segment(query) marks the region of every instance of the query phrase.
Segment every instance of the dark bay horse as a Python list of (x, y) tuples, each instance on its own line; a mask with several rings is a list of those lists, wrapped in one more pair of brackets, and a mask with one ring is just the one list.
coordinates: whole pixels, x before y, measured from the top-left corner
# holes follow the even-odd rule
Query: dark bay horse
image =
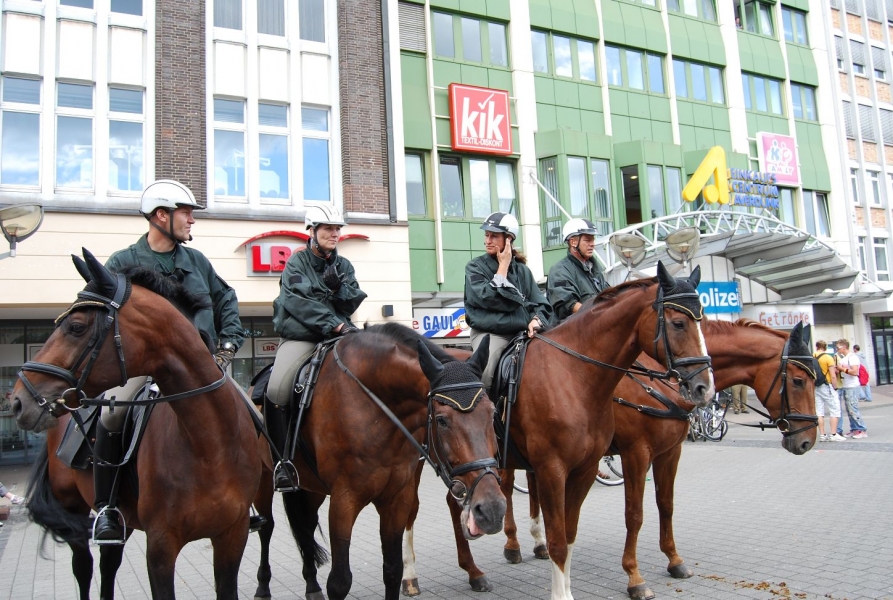
[[(607, 290), (563, 323), (529, 344), (517, 400), (511, 418), (511, 435), (521, 454), (535, 470), (543, 510), (548, 553), (553, 562), (552, 599), (570, 598), (570, 560), (576, 535), (580, 508), (596, 476), (599, 461), (606, 452), (614, 433), (612, 390), (643, 350), (663, 364), (661, 371), (674, 371), (683, 393), (694, 403), (704, 405), (715, 393), (699, 319), (702, 311), (695, 289), (699, 281), (699, 268), (688, 278), (674, 280), (659, 263), (657, 278), (628, 282)], [(485, 576), (472, 562), (464, 565), (460, 554), (460, 566), (467, 569), (473, 589), (484, 591), (490, 588)], [(403, 589), (409, 593), (418, 593), (411, 571)], [(514, 469), (517, 464), (510, 454), (507, 468)], [(503, 479), (503, 488), (510, 497), (511, 484), (507, 488)]]
[[(677, 553), (673, 534), (674, 484), (683, 445), (689, 426), (687, 415), (695, 407), (681, 397), (675, 388), (662, 383), (647, 382), (679, 407), (678, 411), (670, 410), (629, 377), (624, 377), (613, 393), (626, 402), (616, 404), (614, 411), (615, 432), (612, 447), (622, 458), (625, 491), (627, 536), (622, 564), (629, 577), (627, 592), (635, 600), (655, 597), (639, 571), (636, 556), (638, 534), (643, 522), (643, 498), (648, 470), (651, 466), (660, 521), (660, 547), (669, 559), (667, 571), (675, 578), (689, 578), (694, 574)], [(815, 373), (808, 344), (811, 328), (797, 324), (790, 336), (745, 319), (733, 322), (705, 320), (702, 326), (712, 360), (717, 390), (740, 384), (751, 386), (782, 435), (782, 446), (792, 454), (801, 455), (813, 447), (816, 438), (814, 392)], [(506, 558), (513, 563), (522, 562), (510, 496), (507, 492), (508, 504), (505, 529), (508, 540), (505, 547)], [(460, 565), (468, 572), (470, 579), (484, 575), (474, 562), (469, 546), (464, 539), (457, 538)], [(535, 477), (529, 477), (531, 533), (540, 529)], [(542, 541), (537, 540), (534, 555), (545, 559), (548, 555)], [(503, 476), (503, 491), (512, 490), (514, 472)], [(643, 354), (638, 359), (648, 367), (659, 366)]]
[[(219, 599), (238, 599), (238, 571), (248, 534), (248, 511), (260, 485), (264, 457), (253, 421), (234, 383), (225, 379), (190, 318), (201, 303), (181, 287), (146, 270), (133, 270), (129, 276), (111, 274), (85, 249), (86, 264), (75, 256), (75, 265), (88, 284), (75, 303), (57, 319), (55, 330), (36, 357), (23, 367), (13, 392), (13, 409), (20, 428), (37, 432), (57, 427), (67, 408), (75, 408), (83, 398), (91, 398), (133, 376), (152, 375), (168, 399), (154, 408), (134, 463), (136, 480), (120, 487), (119, 504), (128, 528), (145, 530), (147, 539), (147, 570), (154, 599), (175, 598), (175, 563), (181, 548), (190, 541), (207, 538), (212, 542), (216, 594)], [(30, 485), (29, 516), (57, 538), (67, 540), (74, 550), (73, 567), (84, 598), (88, 597), (92, 562), (89, 550), (88, 512), (93, 500), (92, 472), (66, 469), (44, 449)], [(111, 598), (114, 572), (121, 559), (121, 550), (102, 552), (111, 576), (103, 579), (103, 598)], [(61, 427), (47, 437), (54, 443), (61, 434)]]
[[(302, 447), (291, 457), (300, 475), (301, 491), (282, 493), (285, 510), (302, 557), (307, 599), (323, 599), (316, 572), (326, 554), (314, 539), (320, 505), (329, 495), (329, 536), (333, 565), (326, 585), (329, 600), (345, 599), (352, 583), (349, 556), (352, 530), (361, 509), (372, 503), (379, 514), (386, 599), (398, 599), (402, 572), (402, 537), (415, 496), (414, 476), (420, 461), (419, 445), (425, 443), (440, 476), (449, 486), (452, 503), (461, 514), (461, 527), (468, 538), (501, 531), (506, 504), (495, 473), (496, 439), (492, 424), (495, 410), (479, 379), (487, 358), (487, 343), (466, 362), (458, 361), (406, 327), (388, 323), (345, 336), (323, 362), (310, 407), (301, 424)], [(389, 419), (382, 407), (393, 414), (396, 422)], [(404, 427), (412, 441), (399, 428)]]

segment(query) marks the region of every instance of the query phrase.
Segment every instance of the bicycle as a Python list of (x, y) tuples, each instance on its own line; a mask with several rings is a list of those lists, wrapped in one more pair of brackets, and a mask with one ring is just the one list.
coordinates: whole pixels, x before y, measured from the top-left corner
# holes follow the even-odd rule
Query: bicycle
[(720, 442), (728, 431), (728, 423), (725, 419), (728, 408), (731, 403), (731, 394), (725, 391), (720, 391), (706, 408), (697, 408), (690, 414), (690, 427), (688, 439), (694, 441), (699, 439)]
[[(596, 480), (603, 485), (611, 487), (622, 485), (624, 482), (621, 458), (619, 455), (606, 455), (600, 460)], [(515, 490), (525, 494), (529, 494), (529, 490), (516, 482), (513, 486)]]

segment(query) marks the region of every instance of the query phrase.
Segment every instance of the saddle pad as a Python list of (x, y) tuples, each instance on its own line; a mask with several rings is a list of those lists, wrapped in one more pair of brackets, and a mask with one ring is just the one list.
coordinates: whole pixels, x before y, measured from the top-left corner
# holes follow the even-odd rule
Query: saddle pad
[(56, 455), (63, 464), (71, 469), (85, 470), (91, 467), (93, 454), (91, 448), (86, 442), (87, 437), (93, 439), (99, 411), (98, 405), (82, 408), (77, 411), (86, 428), (86, 434), (82, 433), (74, 418), (70, 419), (62, 439), (56, 451)]

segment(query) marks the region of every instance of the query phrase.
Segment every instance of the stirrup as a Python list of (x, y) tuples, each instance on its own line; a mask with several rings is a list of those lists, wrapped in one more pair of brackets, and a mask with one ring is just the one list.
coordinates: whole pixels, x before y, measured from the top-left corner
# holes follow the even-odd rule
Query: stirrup
[[(126, 522), (123, 515), (119, 509), (106, 505), (99, 511), (94, 519), (91, 534), (91, 540), (94, 545), (124, 545), (126, 542)], [(96, 539), (96, 527), (102, 515), (115, 516), (107, 513), (115, 513), (118, 518), (124, 523), (121, 527), (121, 538), (107, 539)]]
[[(274, 469), (273, 480), (274, 478), (274, 492), (294, 492), (300, 490), (299, 483), (299, 477), (296, 468), (290, 460), (284, 460), (277, 463)], [(279, 479), (283, 480), (280, 486)], [(285, 483), (286, 476), (288, 483)]]

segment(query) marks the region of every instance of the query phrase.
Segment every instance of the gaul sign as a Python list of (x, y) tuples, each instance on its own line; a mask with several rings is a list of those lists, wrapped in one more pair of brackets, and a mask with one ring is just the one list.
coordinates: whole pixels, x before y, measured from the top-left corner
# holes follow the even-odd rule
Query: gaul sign
[(492, 154), (507, 155), (513, 153), (510, 120), (509, 96), (507, 91), (452, 83), (449, 87), (449, 96), (452, 149), (458, 150)]

